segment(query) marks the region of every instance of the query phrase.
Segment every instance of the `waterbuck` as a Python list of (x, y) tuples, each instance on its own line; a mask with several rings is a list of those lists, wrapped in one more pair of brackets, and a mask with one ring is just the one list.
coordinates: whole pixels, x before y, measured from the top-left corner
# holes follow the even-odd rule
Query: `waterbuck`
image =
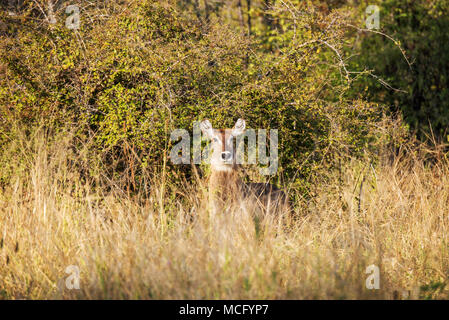
[(234, 138), (244, 133), (246, 124), (244, 119), (238, 119), (233, 129), (214, 129), (209, 120), (202, 121), (200, 125), (201, 130), (206, 137), (210, 139), (211, 143), (211, 153), (210, 157), (211, 171), (208, 183), (209, 197), (214, 208), (218, 206), (229, 205), (232, 200), (242, 204), (242, 201), (251, 202), (260, 205), (266, 212), (278, 210), (281, 207), (285, 208), (289, 207), (287, 195), (275, 186), (268, 183), (244, 183), (239, 176), (239, 167), (234, 146)]

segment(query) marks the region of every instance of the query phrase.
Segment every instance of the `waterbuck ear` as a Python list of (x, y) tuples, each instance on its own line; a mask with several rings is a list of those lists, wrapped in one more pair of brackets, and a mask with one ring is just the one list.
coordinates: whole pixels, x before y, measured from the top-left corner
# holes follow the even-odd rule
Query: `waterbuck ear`
[(204, 134), (210, 138), (213, 136), (213, 129), (211, 124), (209, 120), (206, 119), (200, 123), (200, 128), (203, 133)]
[(233, 129), (232, 130), (232, 134), (233, 136), (237, 136), (243, 133), (245, 129), (246, 125), (245, 120), (241, 119), (238, 119)]

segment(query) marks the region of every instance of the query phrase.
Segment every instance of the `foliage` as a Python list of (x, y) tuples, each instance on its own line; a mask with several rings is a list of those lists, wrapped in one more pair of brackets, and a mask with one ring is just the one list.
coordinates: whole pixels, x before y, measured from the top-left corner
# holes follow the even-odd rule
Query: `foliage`
[[(45, 125), (51, 127), (71, 122), (79, 128), (79, 138), (93, 140), (92, 148), (101, 151), (106, 164), (112, 166), (109, 174), (130, 173), (134, 184), (142, 169), (169, 165), (170, 133), (175, 128), (191, 129), (194, 121), (210, 117), (215, 127), (230, 127), (238, 117), (244, 117), (251, 128), (278, 129), (280, 141), (280, 176), (295, 180), (298, 186), (314, 171), (333, 167), (341, 157), (362, 155), (375, 149), (385, 135), (378, 125), (385, 120), (381, 105), (369, 102), (361, 96), (353, 100), (348, 93), (350, 78), (343, 62), (348, 35), (346, 24), (353, 18), (346, 8), (324, 9), (315, 2), (292, 1), (287, 3), (273, 3), (268, 14), (255, 4), (254, 11), (248, 11), (248, 19), (253, 19), (248, 33), (222, 12), (228, 8), (219, 6), (209, 12), (207, 19), (197, 19), (197, 7), (183, 12), (175, 1), (148, 0), (139, 2), (104, 3), (95, 8), (87, 7), (80, 12), (82, 21), (80, 30), (68, 30), (61, 15), (56, 24), (42, 23), (37, 8), (31, 7), (18, 16), (5, 16), (7, 28), (1, 51), (5, 77), (1, 84), (2, 118), (19, 119), (24, 123), (34, 123), (43, 117)], [(267, 14), (275, 22), (265, 25)], [(9, 121), (1, 129), (7, 133)]]
[[(380, 31), (394, 36), (396, 43), (384, 36), (372, 33), (366, 33), (362, 39), (361, 48), (361, 54), (354, 62), (353, 66), (370, 69), (378, 76), (382, 77), (389, 85), (397, 90), (384, 86), (374, 78), (364, 78), (359, 85), (354, 87), (356, 92), (360, 92), (365, 87), (368, 99), (389, 105), (393, 111), (401, 110), (407, 123), (417, 133), (419, 138), (423, 139), (432, 134), (446, 140), (447, 130), (449, 123), (449, 71), (447, 67), (449, 59), (449, 45), (447, 39), (449, 27), (449, 2), (445, 0), (426, 1), (422, 0), (405, 1), (390, 0), (377, 2), (380, 10)], [(398, 44), (404, 48), (405, 56), (398, 48)], [(370, 4), (377, 3), (369, 0)]]

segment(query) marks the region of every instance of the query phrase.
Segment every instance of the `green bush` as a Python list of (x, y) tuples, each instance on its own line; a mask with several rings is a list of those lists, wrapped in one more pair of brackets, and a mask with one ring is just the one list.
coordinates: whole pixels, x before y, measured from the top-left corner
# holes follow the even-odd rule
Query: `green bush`
[[(355, 99), (350, 96), (348, 77), (341, 63), (349, 37), (345, 23), (352, 15), (340, 8), (327, 12), (315, 3), (289, 2), (290, 10), (282, 4), (275, 5), (270, 12), (273, 23), (266, 25), (266, 17), (260, 14), (260, 6), (250, 12), (253, 16), (251, 37), (222, 12), (230, 9), (219, 6), (209, 13), (207, 21), (197, 18), (194, 10), (181, 11), (175, 1), (147, 1), (138, 3), (125, 1), (81, 11), (81, 30), (65, 29), (63, 15), (54, 26), (29, 17), (36, 14), (31, 8), (19, 17), (3, 16), (8, 27), (1, 49), (1, 60), (5, 69), (0, 88), (1, 116), (8, 119), (1, 124), (2, 140), (8, 135), (8, 127), (15, 119), (28, 126), (43, 120), (45, 125), (54, 128), (69, 124), (77, 127), (80, 140), (92, 142), (91, 149), (99, 152), (115, 174), (132, 171), (132, 179), (137, 179), (143, 168), (155, 169), (166, 164), (171, 146), (170, 133), (175, 128), (192, 129), (193, 122), (209, 117), (215, 127), (231, 127), (238, 117), (246, 118), (249, 128), (279, 129), (279, 177), (290, 178), (299, 187), (308, 187), (305, 182), (312, 173), (335, 166), (342, 157), (359, 156), (376, 149), (385, 134), (380, 124), (385, 122), (383, 107), (370, 103), (362, 97)], [(188, 166), (170, 169), (189, 171)]]
[[(432, 133), (438, 137), (446, 139), (447, 131), (449, 124), (449, 70), (447, 66), (449, 59), (449, 44), (447, 40), (447, 35), (449, 31), (449, 2), (445, 0), (437, 0), (429, 1), (419, 0), (407, 1), (390, 0), (386, 1), (366, 1), (359, 8), (364, 9), (366, 5), (377, 3), (380, 9), (380, 31), (393, 36), (397, 43), (384, 36), (372, 33), (367, 33), (362, 37), (361, 54), (358, 58), (353, 60), (353, 67), (372, 69), (373, 73), (385, 80), (393, 89), (381, 84), (376, 78), (364, 78), (354, 90), (359, 92), (365, 88), (368, 99), (390, 106), (393, 111), (400, 110), (412, 130), (416, 132), (419, 138), (425, 139)], [(404, 54), (400, 50), (398, 46), (403, 48)], [(410, 63), (404, 58), (405, 54)]]

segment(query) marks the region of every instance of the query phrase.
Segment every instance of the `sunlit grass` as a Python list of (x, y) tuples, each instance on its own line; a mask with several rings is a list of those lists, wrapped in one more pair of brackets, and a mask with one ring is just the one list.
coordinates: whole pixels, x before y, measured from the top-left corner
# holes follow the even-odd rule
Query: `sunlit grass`
[[(178, 187), (159, 176), (152, 180), (150, 193), (144, 196), (129, 195), (111, 183), (107, 188), (94, 187), (91, 180), (81, 176), (73, 165), (69, 134), (52, 142), (40, 134), (20, 142), (21, 159), (11, 157), (10, 166), (16, 172), (0, 192), (0, 298), (13, 299), (319, 299), (448, 298), (447, 279), (449, 271), (448, 235), (449, 231), (449, 166), (443, 159), (426, 166), (421, 158), (402, 155), (374, 166), (367, 162), (354, 160), (344, 165), (341, 172), (317, 181), (314, 186), (314, 197), (294, 203), (294, 213), (280, 222), (271, 216), (260, 219), (254, 219), (255, 206), (232, 206), (225, 212), (214, 213), (208, 206), (205, 193), (196, 180)], [(368, 275), (364, 271), (372, 263), (380, 268), (380, 290), (368, 290), (365, 285)], [(68, 290), (65, 285), (66, 269), (70, 264), (80, 268), (80, 289)]]

